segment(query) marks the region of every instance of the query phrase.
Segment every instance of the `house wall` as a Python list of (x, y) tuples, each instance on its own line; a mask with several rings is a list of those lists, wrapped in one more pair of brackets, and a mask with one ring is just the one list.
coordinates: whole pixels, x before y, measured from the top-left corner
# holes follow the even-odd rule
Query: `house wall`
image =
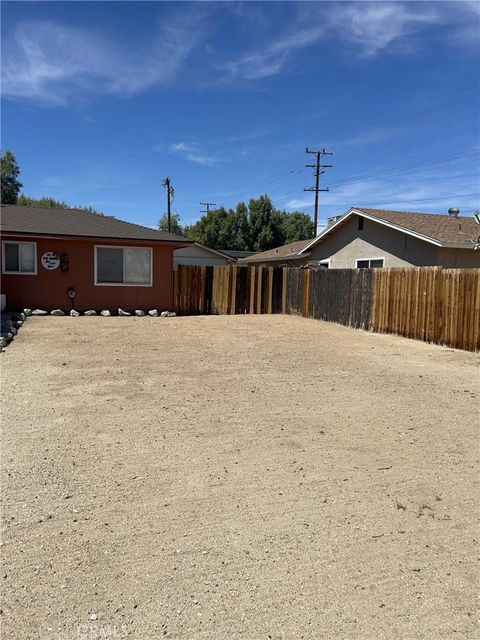
[[(58, 308), (68, 311), (71, 307), (71, 302), (66, 290), (72, 287), (76, 289), (74, 307), (80, 311), (91, 309), (99, 310), (106, 309), (115, 310), (120, 307), (126, 310), (143, 309), (173, 309), (173, 255), (174, 245), (137, 241), (101, 239), (89, 240), (59, 238), (21, 237), (7, 234), (2, 236), (2, 240), (25, 241), (35, 241), (37, 245), (37, 275), (9, 274), (2, 274), (1, 291), (7, 295), (7, 308), (14, 310), (26, 308), (41, 308), (47, 310)], [(127, 286), (123, 285), (105, 286), (94, 286), (94, 245), (152, 247), (152, 286)], [(47, 251), (53, 251), (59, 255), (68, 254), (69, 268), (68, 273), (63, 273), (60, 268), (48, 270), (41, 265), (41, 256)]]
[(446, 268), (480, 268), (480, 250), (458, 249), (454, 249), (438, 248), (438, 264)]
[(311, 248), (310, 261), (317, 260), (331, 260), (330, 268), (356, 268), (356, 259), (367, 259), (384, 258), (384, 267), (427, 266), (438, 264), (438, 247), (374, 222), (365, 218), (363, 230), (358, 230), (358, 216), (352, 216), (316, 246)]
[(192, 246), (174, 250), (174, 269), (176, 270), (179, 265), (216, 266), (223, 266), (233, 264), (235, 261), (224, 258), (201, 247), (193, 245)]

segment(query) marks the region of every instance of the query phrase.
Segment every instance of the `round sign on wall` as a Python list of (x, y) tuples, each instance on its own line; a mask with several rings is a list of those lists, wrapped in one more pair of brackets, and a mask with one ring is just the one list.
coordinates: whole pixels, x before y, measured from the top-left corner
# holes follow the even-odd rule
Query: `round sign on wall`
[(59, 267), (60, 263), (60, 259), (58, 255), (54, 252), (50, 251), (43, 254), (41, 258), (41, 263), (44, 268), (49, 270), (53, 270)]

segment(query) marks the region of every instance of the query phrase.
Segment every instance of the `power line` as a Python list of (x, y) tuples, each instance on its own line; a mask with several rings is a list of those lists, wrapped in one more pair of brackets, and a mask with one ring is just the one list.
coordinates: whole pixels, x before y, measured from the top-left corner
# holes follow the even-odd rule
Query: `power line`
[(319, 192), (324, 191), (329, 191), (329, 188), (321, 189), (320, 186), (320, 175), (326, 172), (323, 169), (332, 167), (334, 165), (321, 164), (321, 156), (333, 155), (333, 152), (329, 152), (324, 149), (320, 150), (309, 150), (308, 145), (305, 150), (306, 153), (314, 155), (316, 159), (316, 164), (306, 164), (305, 167), (310, 167), (315, 169), (314, 175), (315, 177), (315, 186), (313, 187), (304, 188), (304, 191), (311, 191), (315, 192), (314, 213), (313, 237), (315, 237), (317, 233), (318, 215), (318, 202)]
[(262, 188), (266, 185), (276, 181), (281, 178), (288, 177), (295, 174), (299, 173), (303, 168), (303, 163), (302, 165), (296, 166), (292, 169), (268, 176), (264, 179), (265, 178), (255, 178), (252, 180), (250, 179), (245, 182), (241, 183), (235, 187), (225, 189), (224, 193), (233, 192), (238, 192), (245, 187), (252, 188), (254, 185), (261, 184)]
[(349, 182), (354, 182), (358, 179), (370, 178), (388, 175), (392, 173), (396, 173), (400, 171), (407, 172), (414, 170), (419, 167), (437, 164), (443, 164), (447, 161), (460, 157), (469, 155), (473, 153), (479, 153), (479, 149), (472, 149), (472, 150), (449, 155), (441, 158), (411, 163), (372, 173), (359, 174), (348, 176), (330, 186), (337, 186)]
[[(479, 196), (480, 192), (474, 192), (476, 193), (460, 194), (451, 194), (447, 196), (441, 196), (430, 198), (425, 199), (407, 200), (398, 200), (394, 198), (386, 199), (376, 202), (367, 204), (369, 208), (372, 205), (376, 205), (376, 206), (387, 203), (392, 203), (413, 204), (421, 202), (434, 202), (438, 200), (453, 199), (455, 198)], [(329, 203), (329, 206), (350, 206), (349, 203)], [(303, 211), (310, 208), (315, 205), (311, 204), (301, 209)], [(360, 207), (362, 205), (356, 205)]]

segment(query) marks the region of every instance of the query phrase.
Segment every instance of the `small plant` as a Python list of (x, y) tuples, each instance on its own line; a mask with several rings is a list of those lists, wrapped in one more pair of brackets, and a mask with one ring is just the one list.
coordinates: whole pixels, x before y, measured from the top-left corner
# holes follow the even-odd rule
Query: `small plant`
[(406, 505), (401, 502), (397, 499), (395, 499), (395, 505), (398, 510), (401, 510), (406, 511), (407, 508)]
[(423, 505), (420, 505), (418, 510), (417, 513), (417, 517), (420, 517), (424, 515), (428, 515), (433, 518), (435, 517), (434, 511), (433, 510), (430, 506), (426, 504), (421, 504)]

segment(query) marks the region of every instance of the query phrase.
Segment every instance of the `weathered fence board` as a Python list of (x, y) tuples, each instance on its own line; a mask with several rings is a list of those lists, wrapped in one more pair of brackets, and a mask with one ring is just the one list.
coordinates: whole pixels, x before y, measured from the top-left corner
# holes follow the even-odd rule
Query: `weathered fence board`
[(390, 333), (473, 351), (480, 351), (480, 269), (444, 269), (437, 267), (373, 269), (308, 269), (229, 266), (201, 267), (181, 265), (175, 275), (175, 309), (178, 314), (292, 314), (328, 321), (382, 333)]

